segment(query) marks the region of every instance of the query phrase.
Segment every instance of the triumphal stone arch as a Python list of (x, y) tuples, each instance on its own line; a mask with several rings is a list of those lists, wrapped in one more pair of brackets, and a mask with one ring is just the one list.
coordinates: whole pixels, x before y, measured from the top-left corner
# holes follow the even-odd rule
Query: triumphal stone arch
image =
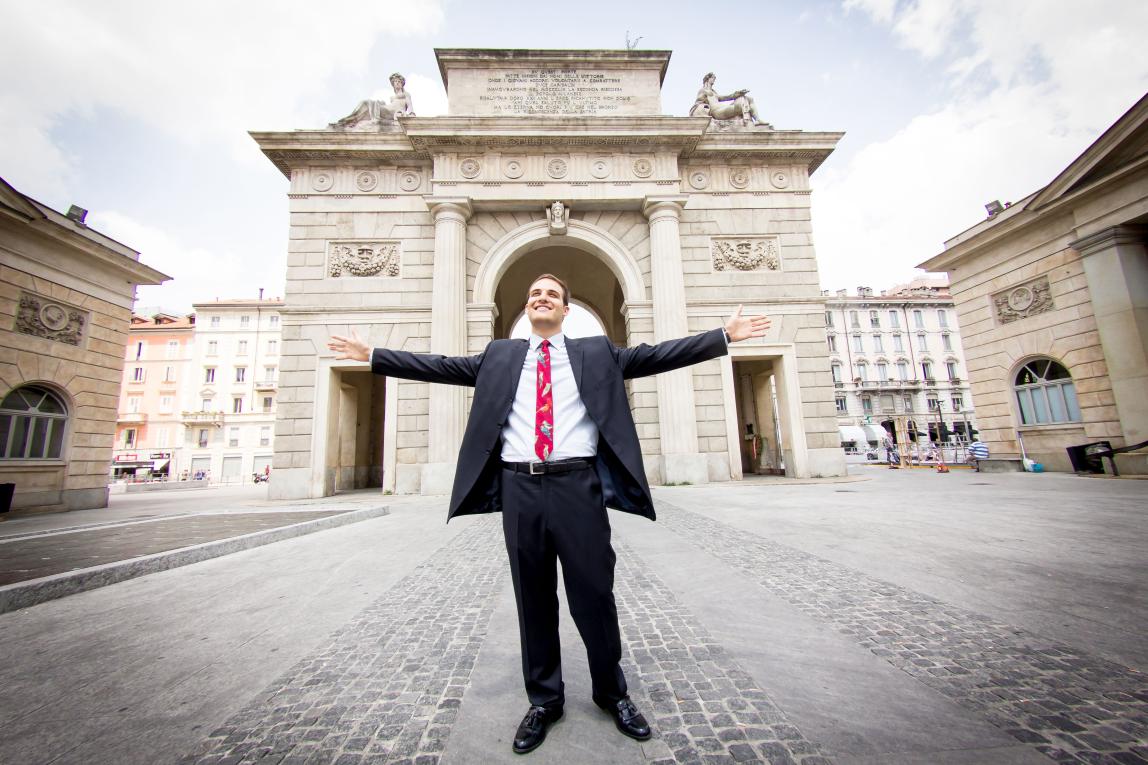
[(718, 327), (737, 305), (773, 316), (769, 336), (732, 346), (731, 355), (674, 373), (631, 381), (629, 393), (651, 484), (726, 481), (757, 473), (802, 477), (844, 475), (810, 215), (810, 176), (832, 151), (842, 134), (775, 129), (761, 118), (767, 106), (740, 89), (723, 95), (712, 73), (699, 73), (698, 102), (662, 106), (661, 86), (670, 58), (669, 51), (439, 49), (436, 53), (450, 103), (448, 116), (418, 117), (418, 93), (407, 93), (401, 75), (391, 75), (395, 95), (388, 103), (366, 101), (325, 129), (252, 133), (266, 155), (289, 178), (290, 233), (272, 497), (314, 497), (371, 485), (399, 493), (447, 493), (470, 402), (469, 390), (372, 376), (363, 364), (336, 361), (324, 346), (329, 335), (356, 330), (373, 345), (451, 355), (478, 353), (490, 339), (509, 336), (533, 276), (550, 271), (569, 282), (573, 300), (596, 318), (607, 336), (618, 344), (652, 343)]

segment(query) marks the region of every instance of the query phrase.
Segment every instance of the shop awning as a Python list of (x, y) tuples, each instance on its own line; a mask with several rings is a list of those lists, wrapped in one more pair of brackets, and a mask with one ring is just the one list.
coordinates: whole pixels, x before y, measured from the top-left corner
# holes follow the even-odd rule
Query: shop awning
[(887, 431), (879, 425), (865, 424), (861, 426), (861, 427), (867, 435), (867, 440), (879, 443), (887, 436)]
[(152, 469), (153, 472), (160, 472), (166, 469), (170, 462), (170, 459), (163, 459), (159, 460), (155, 460)]
[(863, 445), (867, 443), (868, 439), (866, 432), (862, 427), (854, 425), (848, 425), (844, 426), (839, 426), (840, 438), (843, 443), (853, 442), (858, 445)]

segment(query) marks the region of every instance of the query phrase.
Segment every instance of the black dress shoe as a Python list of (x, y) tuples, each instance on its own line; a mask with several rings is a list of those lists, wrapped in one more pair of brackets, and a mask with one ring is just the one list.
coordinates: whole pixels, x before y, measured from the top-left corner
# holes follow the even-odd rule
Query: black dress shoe
[(548, 727), (559, 720), (563, 714), (563, 708), (557, 707), (531, 706), (517, 729), (513, 743), (513, 751), (518, 754), (524, 754), (532, 751), (542, 744), (545, 739)]
[(651, 735), (651, 730), (647, 721), (627, 696), (616, 702), (606, 704), (598, 703), (601, 708), (610, 713), (618, 730), (625, 735), (634, 739), (641, 741), (649, 739)]

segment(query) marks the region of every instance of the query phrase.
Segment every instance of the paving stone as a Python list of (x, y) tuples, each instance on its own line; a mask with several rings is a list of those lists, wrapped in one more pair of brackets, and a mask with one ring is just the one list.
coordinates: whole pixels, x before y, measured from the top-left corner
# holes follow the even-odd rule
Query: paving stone
[[(1148, 679), (1136, 670), (953, 605), (709, 518), (659, 501), (659, 522), (717, 559), (746, 573), (764, 588), (792, 604), (807, 615), (856, 640), (858, 644), (1059, 763), (1126, 763), (1144, 743), (1142, 732), (1148, 727)], [(793, 753), (772, 742), (754, 744), (770, 762), (782, 762)], [(772, 726), (786, 744), (792, 732), (783, 725)], [(818, 754), (800, 760), (808, 765)]]
[(253, 703), (231, 717), (182, 760), (183, 765), (198, 763), (239, 762), (256, 749), (277, 752), (278, 763), (316, 763), (344, 765), (379, 762), (436, 765), (441, 757), (478, 652), (485, 638), (497, 595), (508, 576), (499, 518), (482, 518), (474, 522), (336, 632), (326, 644), (294, 666), (261, 693)]
[[(760, 746), (766, 745), (780, 763), (800, 763), (800, 753), (823, 757), (822, 763), (831, 763), (815, 743), (805, 739), (746, 671), (720, 649), (701, 622), (674, 595), (631, 548), (615, 540), (618, 557), (615, 593), (623, 639), (623, 665), (635, 703), (643, 710), (659, 709), (652, 726), (656, 737), (664, 741), (670, 752), (658, 760), (684, 765), (690, 763), (763, 762)], [(751, 723), (743, 710), (752, 709), (764, 710), (786, 732), (782, 742), (774, 729), (762, 726), (758, 711)], [(706, 647), (701, 651), (675, 648), (680, 645), (689, 648)]]

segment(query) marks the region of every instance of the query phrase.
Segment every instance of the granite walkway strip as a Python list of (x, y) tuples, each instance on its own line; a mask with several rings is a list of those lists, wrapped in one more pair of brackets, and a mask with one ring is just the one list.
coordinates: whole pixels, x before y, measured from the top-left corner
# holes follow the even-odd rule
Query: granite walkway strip
[(365, 763), (437, 763), (450, 735), (480, 647), (485, 640), (497, 592), (508, 576), (499, 517), (478, 519), (338, 631), (326, 645), (300, 662), (258, 696), (257, 700), (225, 722), (181, 762), (187, 765), (234, 763), (359, 765)]
[(718, 559), (747, 573), (758, 583), (809, 615), (852, 637), (862, 647), (1031, 746), (1056, 762), (1069, 764), (1140, 765), (1148, 760), (1148, 680), (1138, 671), (952, 605), (722, 523), (706, 516), (659, 502), (659, 519), (665, 526)]
[(631, 681), (631, 692), (638, 706), (649, 714), (656, 738), (643, 746), (643, 753), (655, 765), (755, 762), (776, 765), (831, 765), (831, 760), (792, 723), (747, 672), (713, 639), (698, 619), (686, 609), (632, 548), (615, 541), (618, 557), (616, 590), (624, 649), (623, 667)]
[(309, 511), (229, 513), (207, 513), (32, 535), (0, 540), (0, 614), (136, 577), (387, 514), (385, 505), (349, 511)]

